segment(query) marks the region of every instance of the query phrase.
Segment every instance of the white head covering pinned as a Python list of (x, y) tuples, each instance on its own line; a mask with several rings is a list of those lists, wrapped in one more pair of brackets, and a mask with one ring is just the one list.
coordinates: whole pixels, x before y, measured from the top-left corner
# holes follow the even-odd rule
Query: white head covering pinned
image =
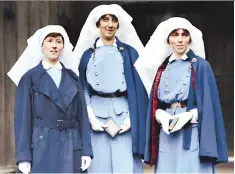
[(191, 43), (189, 46), (195, 54), (205, 59), (205, 55), (204, 44), (201, 31), (191, 24), (187, 19), (179, 17), (172, 17), (167, 20), (160, 23), (156, 29), (148, 42), (145, 47), (139, 54), (140, 55), (134, 66), (135, 66), (147, 91), (148, 94), (150, 94), (152, 85), (156, 74), (159, 67), (169, 55), (173, 53), (173, 51), (169, 44), (167, 43), (167, 39), (170, 33), (174, 30), (180, 28), (186, 29), (189, 31), (191, 39)]
[(41, 46), (46, 36), (51, 33), (59, 33), (63, 36), (64, 40), (64, 48), (59, 58), (60, 61), (67, 67), (69, 63), (69, 57), (72, 53), (73, 46), (70, 42), (69, 38), (65, 30), (62, 26), (56, 25), (49, 25), (37, 30), (27, 41), (28, 45), (22, 54), (14, 65), (11, 69), (7, 74), (17, 86), (22, 76), (30, 69), (38, 65), (40, 61), (44, 59), (44, 55), (43, 55)]
[(75, 48), (73, 54), (74, 52), (74, 56), (73, 58), (76, 66), (78, 67), (82, 54), (89, 48), (93, 46), (94, 43), (96, 38), (100, 37), (100, 31), (98, 27), (97, 29), (96, 23), (100, 18), (102, 16), (106, 14), (111, 14), (115, 15), (118, 19), (119, 25), (119, 27), (116, 33), (116, 36), (123, 42), (132, 46), (133, 47), (137, 50), (143, 49), (144, 47), (137, 34), (136, 31), (131, 23), (132, 21), (132, 17), (120, 6), (116, 4), (112, 4), (110, 5), (100, 5), (94, 8), (90, 13), (82, 29)]

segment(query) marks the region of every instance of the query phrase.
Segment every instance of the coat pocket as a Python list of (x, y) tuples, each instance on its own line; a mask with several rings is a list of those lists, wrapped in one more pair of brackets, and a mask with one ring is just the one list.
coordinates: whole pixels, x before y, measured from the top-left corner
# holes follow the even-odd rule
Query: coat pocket
[(112, 103), (115, 113), (115, 115), (120, 115), (120, 114), (129, 112), (128, 103), (127, 98), (125, 97), (119, 97), (117, 98), (112, 98)]
[(47, 150), (46, 143), (48, 141), (46, 141), (49, 129), (47, 128), (38, 127), (34, 127), (32, 138), (32, 155), (33, 159), (32, 164), (34, 167), (37, 166), (39, 166), (45, 158), (45, 155)]
[(110, 100), (109, 98), (105, 98), (97, 96), (92, 96), (91, 101), (91, 106), (93, 111), (95, 115), (96, 116), (102, 118), (108, 118), (109, 114), (109, 108)]
[(72, 129), (72, 134), (73, 146), (73, 150), (77, 150), (81, 149), (81, 139), (79, 131), (76, 129)]
[(39, 127), (34, 127), (33, 131), (32, 140), (32, 146), (31, 146), (34, 150), (34, 151), (38, 149), (39, 148), (44, 148), (45, 144), (45, 137), (46, 133), (44, 129), (45, 128)]

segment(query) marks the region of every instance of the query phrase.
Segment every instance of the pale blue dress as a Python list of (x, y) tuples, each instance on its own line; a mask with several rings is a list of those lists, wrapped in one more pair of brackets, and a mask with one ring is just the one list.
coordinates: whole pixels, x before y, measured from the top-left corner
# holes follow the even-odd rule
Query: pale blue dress
[[(159, 155), (157, 165), (155, 165), (155, 173), (213, 173), (215, 170), (215, 166), (210, 163), (200, 163), (198, 155), (199, 155), (198, 125), (193, 123), (191, 142), (191, 146), (189, 150), (185, 150), (183, 147), (183, 131), (182, 129), (168, 135), (161, 129), (159, 139)], [(170, 103), (177, 101), (182, 101), (188, 98), (190, 81), (191, 75), (191, 67), (190, 63), (184, 55), (183, 59), (175, 59), (173, 54), (169, 60), (169, 62), (162, 74), (158, 90), (158, 97), (161, 102)], [(169, 108), (165, 111), (172, 115), (184, 112), (186, 111), (186, 108), (171, 109)]]
[[(86, 75), (87, 81), (84, 87), (86, 103), (91, 106), (95, 115), (97, 119), (104, 123), (111, 117), (121, 126), (124, 120), (128, 115), (129, 110), (128, 105), (127, 97), (123, 96), (118, 98), (106, 98), (95, 95), (90, 94), (88, 91), (88, 87), (89, 85), (96, 91), (104, 93), (113, 93), (117, 91), (125, 91), (127, 87), (124, 74), (123, 58), (116, 46), (100, 46), (92, 55), (89, 61), (87, 66)], [(131, 132), (130, 131), (120, 134), (113, 138), (105, 132), (99, 132), (91, 131), (91, 139), (94, 156), (91, 163), (90, 167), (88, 169), (88, 173), (143, 173), (143, 169), (142, 162), (140, 157), (133, 156)]]

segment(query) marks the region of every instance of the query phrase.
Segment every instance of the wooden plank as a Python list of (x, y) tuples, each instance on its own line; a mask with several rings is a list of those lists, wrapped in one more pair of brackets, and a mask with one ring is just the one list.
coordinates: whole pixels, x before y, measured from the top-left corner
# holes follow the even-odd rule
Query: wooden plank
[[(14, 151), (14, 138), (13, 134), (14, 118), (14, 109), (15, 89), (15, 84), (9, 79), (11, 78), (5, 78), (4, 85), (5, 89), (4, 93), (4, 97), (5, 103), (4, 101), (5, 110), (4, 114), (5, 120), (5, 156), (6, 164), (11, 165), (15, 164)], [(8, 72), (15, 62), (15, 61), (17, 54), (17, 48), (16, 39), (17, 35), (16, 22), (16, 2), (5, 2), (4, 4), (4, 8), (7, 7), (9, 11), (8, 17), (4, 17), (4, 47), (5, 51), (4, 54), (5, 64), (4, 71), (5, 75)]]
[(34, 34), (41, 26), (40, 25), (40, 16), (43, 16), (43, 14), (40, 14), (40, 5), (39, 7), (40, 1), (30, 1), (28, 2), (29, 4), (29, 32), (30, 36)]
[(49, 24), (54, 25), (58, 24), (58, 20), (56, 19), (58, 19), (58, 15), (57, 10), (58, 12), (58, 8), (57, 5), (58, 7), (58, 2), (54, 1), (50, 1), (48, 2), (49, 4), (49, 10), (50, 8), (49, 17)]
[(6, 132), (5, 123), (5, 111), (4, 102), (5, 104), (4, 96), (5, 90), (4, 85), (5, 83), (4, 78), (5, 80), (4, 63), (4, 25), (3, 13), (4, 11), (4, 2), (2, 1), (0, 1), (0, 85), (0, 99), (1, 97), (0, 104), (0, 154), (3, 154), (1, 155), (0, 156), (0, 166), (4, 166), (6, 165), (5, 160), (6, 155), (5, 154), (5, 130)]
[(17, 27), (17, 55), (15, 61), (17, 60), (24, 50), (26, 48), (27, 44), (27, 40), (30, 36), (29, 35), (29, 17), (28, 19), (29, 13), (29, 2), (24, 1), (22, 2), (16, 2), (16, 9)]
[[(47, 1), (40, 1), (40, 7), (39, 11), (40, 9), (40, 14), (44, 14), (42, 15), (40, 15), (40, 26), (43, 27), (49, 24), (49, 16), (50, 12), (49, 14), (50, 10), (49, 7), (49, 2)], [(50, 14), (53, 15), (55, 14)]]

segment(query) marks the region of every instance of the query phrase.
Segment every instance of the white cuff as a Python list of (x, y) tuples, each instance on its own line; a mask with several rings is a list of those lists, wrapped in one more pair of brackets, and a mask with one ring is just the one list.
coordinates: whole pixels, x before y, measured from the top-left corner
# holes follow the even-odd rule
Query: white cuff
[(188, 112), (192, 112), (192, 118), (190, 123), (198, 123), (198, 112), (197, 108), (191, 110)]
[(95, 116), (92, 108), (91, 105), (87, 105), (87, 109), (88, 115), (89, 120), (93, 118), (95, 118)]

